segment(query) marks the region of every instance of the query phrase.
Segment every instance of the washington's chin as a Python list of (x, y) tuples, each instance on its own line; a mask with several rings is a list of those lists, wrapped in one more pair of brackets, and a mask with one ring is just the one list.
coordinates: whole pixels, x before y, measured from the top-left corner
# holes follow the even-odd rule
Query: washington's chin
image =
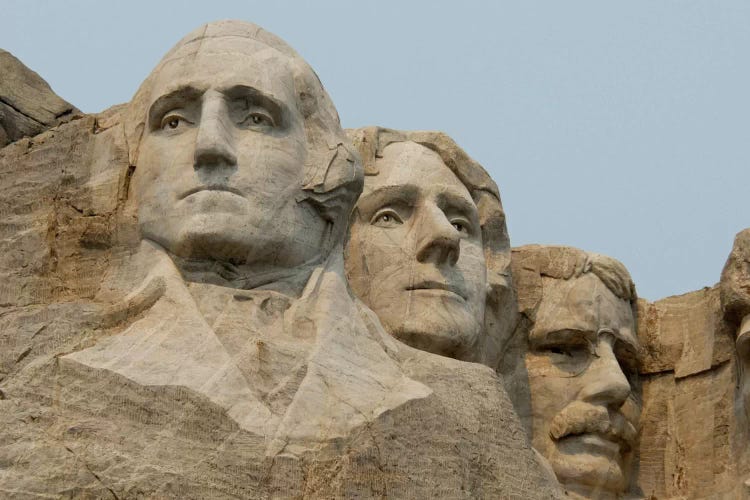
[(198, 213), (172, 220), (164, 219), (158, 223), (141, 223), (141, 233), (144, 238), (155, 241), (174, 254), (187, 259), (206, 259), (236, 262), (243, 262), (250, 256), (261, 256), (273, 246), (273, 242), (265, 242), (261, 236), (262, 232), (248, 225), (248, 220), (236, 214), (217, 213), (203, 214)]

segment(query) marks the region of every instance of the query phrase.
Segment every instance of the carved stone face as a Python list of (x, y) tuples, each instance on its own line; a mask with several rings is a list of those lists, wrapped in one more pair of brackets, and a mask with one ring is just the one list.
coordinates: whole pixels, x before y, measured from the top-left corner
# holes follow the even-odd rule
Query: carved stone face
[(294, 80), (286, 56), (253, 39), (203, 40), (200, 52), (168, 61), (156, 75), (133, 183), (138, 202), (139, 222), (143, 237), (154, 240), (175, 254), (193, 259), (213, 259), (246, 264), (267, 262), (280, 267), (296, 265), (315, 256), (320, 250), (325, 223), (312, 208), (295, 200), (302, 188), (307, 147), (303, 119), (296, 103)]
[(750, 315), (746, 315), (741, 321), (737, 333), (736, 346), (740, 369), (739, 390), (740, 404), (741, 404), (748, 422), (750, 422)]
[(413, 142), (399, 142), (387, 146), (375, 164), (379, 175), (366, 177), (364, 192), (358, 201), (351, 223), (349, 244), (347, 250), (347, 271), (353, 290), (377, 315), (390, 333), (413, 347), (448, 356), (456, 356), (473, 346), (482, 333), (487, 286), (486, 268), (477, 209), (468, 190), (435, 152)]
[(578, 492), (618, 492), (626, 488), (641, 407), (636, 383), (638, 342), (635, 333), (634, 319), (629, 303), (616, 297), (593, 273), (588, 273), (568, 281), (543, 277), (543, 296), (529, 340), (526, 364), (529, 376), (532, 410), (532, 430), (534, 447), (547, 458), (561, 483)]

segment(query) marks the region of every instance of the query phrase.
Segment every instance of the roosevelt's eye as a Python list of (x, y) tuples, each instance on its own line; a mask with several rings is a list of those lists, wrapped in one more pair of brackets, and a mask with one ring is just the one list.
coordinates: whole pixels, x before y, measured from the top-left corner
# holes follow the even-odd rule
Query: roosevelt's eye
[(403, 223), (401, 219), (395, 211), (389, 209), (385, 209), (377, 212), (371, 220), (371, 224), (380, 227), (394, 227)]
[(585, 343), (560, 343), (543, 346), (539, 349), (541, 352), (558, 359), (563, 360), (582, 360), (588, 358), (591, 352), (590, 346)]
[(252, 127), (273, 127), (276, 125), (273, 119), (269, 114), (259, 111), (255, 111), (248, 114), (241, 124), (245, 126)]

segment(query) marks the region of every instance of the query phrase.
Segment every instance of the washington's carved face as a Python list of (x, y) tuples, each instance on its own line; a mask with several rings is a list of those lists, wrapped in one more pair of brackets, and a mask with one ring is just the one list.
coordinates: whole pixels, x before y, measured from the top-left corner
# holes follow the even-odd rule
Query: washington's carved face
[(359, 199), (351, 221), (350, 238), (347, 250), (347, 272), (354, 291), (377, 315), (390, 333), (413, 347), (444, 355), (455, 356), (472, 347), (482, 333), (487, 286), (486, 268), (477, 208), (466, 188), (435, 152), (413, 142), (399, 142), (387, 146), (375, 164), (379, 175), (366, 177), (364, 193)]
[(626, 488), (641, 405), (637, 392), (637, 342), (633, 315), (629, 303), (616, 297), (593, 273), (569, 280), (543, 278), (543, 296), (529, 340), (529, 348), (526, 358), (532, 405), (533, 446), (547, 458), (561, 483), (578, 491), (617, 492)]
[(197, 54), (170, 60), (156, 75), (133, 182), (139, 208), (139, 223), (143, 236), (159, 243), (175, 254), (188, 258), (221, 260), (237, 263), (269, 262), (279, 266), (295, 265), (317, 255), (326, 223), (306, 203), (296, 203), (302, 186), (307, 148), (303, 119), (296, 104), (294, 79), (286, 56), (263, 44), (249, 39), (238, 39), (229, 44), (206, 39)]

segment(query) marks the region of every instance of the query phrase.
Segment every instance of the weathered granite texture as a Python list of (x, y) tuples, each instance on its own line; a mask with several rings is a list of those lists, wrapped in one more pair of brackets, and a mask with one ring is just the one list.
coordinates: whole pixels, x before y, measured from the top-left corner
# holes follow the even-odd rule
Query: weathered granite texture
[[(361, 188), (361, 161), (341, 130), (336, 112), (312, 70), (282, 40), (248, 23), (218, 22), (192, 32), (167, 55), (131, 102), (15, 142), (0, 149), (0, 232), (0, 491), (7, 498), (560, 498), (560, 491), (523, 431), (504, 386), (492, 368), (415, 349), (386, 334), (376, 315), (350, 293), (344, 274), (342, 245), (349, 212)], [(285, 158), (284, 172), (263, 169), (273, 158)]]
[(79, 110), (56, 95), (47, 83), (36, 73), (28, 68), (10, 53), (0, 49), (0, 147), (24, 137), (30, 137), (50, 128), (66, 122), (81, 114)]

